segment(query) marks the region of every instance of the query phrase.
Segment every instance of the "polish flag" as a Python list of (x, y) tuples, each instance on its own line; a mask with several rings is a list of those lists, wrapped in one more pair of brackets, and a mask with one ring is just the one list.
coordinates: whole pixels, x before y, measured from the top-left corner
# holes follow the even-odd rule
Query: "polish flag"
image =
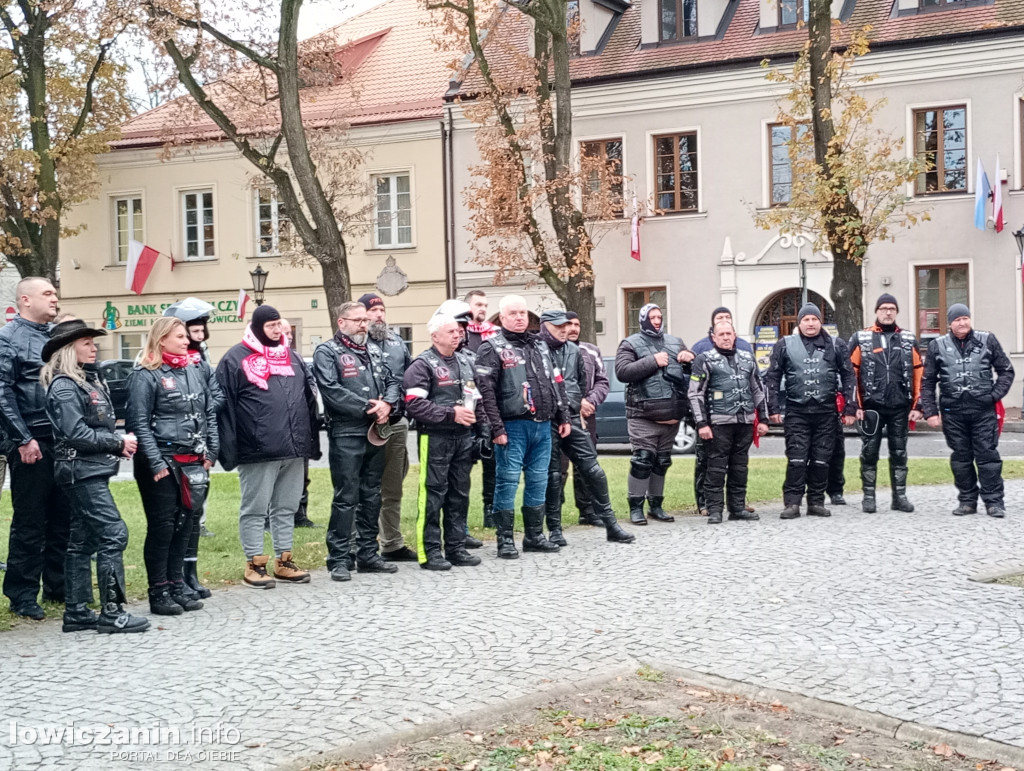
[(237, 302), (237, 316), (239, 320), (244, 320), (247, 304), (249, 298), (245, 289), (240, 289)]
[(145, 285), (160, 254), (158, 251), (135, 240), (130, 239), (126, 275), (126, 288), (137, 294), (142, 294)]
[(993, 215), (995, 231), (998, 233), (1002, 231), (1005, 225), (1004, 220), (1002, 196), (1001, 186), (1002, 187), (999, 157), (997, 154), (996, 161), (995, 179), (993, 185)]
[(641, 261), (640, 250), (640, 236), (639, 232), (640, 224), (640, 220), (635, 194), (633, 200), (633, 213), (631, 221), (631, 256), (634, 260)]

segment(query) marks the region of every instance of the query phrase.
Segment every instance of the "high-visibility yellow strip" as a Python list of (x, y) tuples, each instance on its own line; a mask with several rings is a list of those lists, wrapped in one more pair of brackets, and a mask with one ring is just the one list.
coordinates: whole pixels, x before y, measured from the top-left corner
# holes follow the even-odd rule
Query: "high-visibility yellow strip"
[(417, 535), (417, 550), (418, 560), (420, 564), (428, 562), (424, 541), (424, 533), (426, 524), (427, 506), (427, 477), (428, 471), (429, 435), (424, 432), (419, 432), (419, 479), (418, 502)]

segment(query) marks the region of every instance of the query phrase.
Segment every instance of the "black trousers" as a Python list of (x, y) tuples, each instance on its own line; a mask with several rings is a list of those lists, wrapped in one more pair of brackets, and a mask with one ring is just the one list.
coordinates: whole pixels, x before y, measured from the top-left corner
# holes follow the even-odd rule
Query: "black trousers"
[(837, 415), (837, 431), (832, 454), (830, 458), (826, 491), (829, 496), (843, 495), (845, 486), (845, 466), (846, 454), (842, 418)]
[(485, 508), (492, 507), (493, 503), (496, 474), (496, 462), (493, 454), (489, 457), (481, 458), (482, 470), (482, 500)]
[(998, 450), (998, 421), (994, 409), (977, 412), (942, 412), (942, 427), (947, 444), (951, 450), (950, 463), (960, 502), (975, 506), (979, 495), (986, 505), (1003, 505), (1004, 491), (1002, 475), (1002, 463)]
[[(552, 448), (548, 484), (545, 497), (545, 510), (549, 516), (560, 516), (562, 503), (562, 489), (561, 454), (565, 454), (574, 466), (574, 475), (578, 471), (585, 483), (590, 494), (594, 513), (599, 516), (611, 511), (606, 474), (598, 463), (596, 448), (588, 431), (582, 427), (580, 419), (577, 415), (570, 420), (571, 431), (565, 439), (558, 435), (558, 426), (552, 420)], [(557, 453), (556, 448), (562, 451)]]
[(10, 530), (7, 569), (3, 584), (3, 592), (14, 606), (37, 600), (41, 578), (44, 595), (55, 598), (63, 598), (65, 590), (65, 557), (69, 538), (70, 508), (64, 493), (54, 480), (53, 471), (54, 458), (52, 441), (37, 440), (43, 457), (31, 465), (23, 463), (17, 449), (9, 456), (13, 513)]
[(694, 489), (695, 501), (698, 511), (708, 509), (705, 489), (708, 466), (708, 448), (704, 440), (697, 435), (695, 438), (694, 451), (695, 455), (694, 478)]
[[(587, 485), (585, 474), (582, 468), (574, 464), (572, 477), (573, 481), (574, 502), (581, 516), (593, 511), (593, 502), (592, 495)], [(564, 489), (568, 476), (568, 471), (571, 461), (565, 453), (561, 452), (562, 499), (564, 504)], [(596, 416), (592, 416), (588, 421), (585, 429), (590, 436), (596, 451), (598, 439), (596, 427)]]
[(713, 439), (704, 441), (707, 458), (707, 469), (704, 485), (704, 491), (708, 512), (722, 514), (724, 504), (730, 513), (744, 511), (748, 473), (749, 450), (754, 438), (754, 428), (752, 424), (712, 425)]
[(96, 554), (96, 570), (101, 604), (122, 603), (126, 600), (124, 570), (122, 555), (128, 543), (128, 530), (115, 504), (109, 488), (109, 477), (101, 476), (81, 480), (63, 487), (70, 505), (71, 514), (70, 533), (65, 566), (66, 603), (68, 607), (90, 603), (93, 599), (91, 555)]
[(148, 461), (140, 451), (134, 455), (133, 468), (134, 476), (139, 489), (147, 521), (147, 531), (144, 546), (144, 556), (150, 589), (164, 589), (167, 584), (183, 580), (183, 563), (194, 523), (193, 511), (182, 505), (179, 485), (172, 471), (156, 482)]
[(893, 491), (906, 484), (908, 457), (907, 449), (909, 430), (909, 407), (892, 410), (877, 410), (879, 417), (878, 428), (872, 436), (862, 435), (862, 446), (860, 456), (862, 483), (864, 487), (875, 487), (877, 476), (877, 466), (884, 429), (888, 445), (890, 479)]
[(308, 505), (310, 480), (309, 471), (309, 458), (304, 460), (304, 482), (303, 489), (298, 508), (295, 513), (294, 520), (296, 524), (308, 518)]
[(800, 505), (806, 491), (808, 505), (822, 505), (824, 501), (830, 464), (838, 431), (838, 423), (834, 412), (801, 412), (791, 408), (787, 411), (784, 421), (784, 433), (786, 454), (788, 461), (787, 470), (783, 488), (784, 506)]
[(449, 557), (464, 549), (470, 490), (470, 474), (474, 460), (474, 441), (470, 431), (430, 434), (421, 431), (418, 438), (419, 450), (419, 488), (417, 530), (417, 550), (419, 563), (425, 563), (431, 558), (440, 558), (442, 551), (442, 518), (443, 522), (443, 550)]
[(326, 537), (328, 552), (326, 563), (329, 569), (346, 566), (352, 549), (353, 525), (355, 526), (355, 556), (358, 563), (367, 564), (378, 559), (379, 516), (381, 505), (381, 484), (385, 462), (385, 446), (375, 446), (369, 442), (365, 434), (329, 436), (329, 461), (334, 491)]

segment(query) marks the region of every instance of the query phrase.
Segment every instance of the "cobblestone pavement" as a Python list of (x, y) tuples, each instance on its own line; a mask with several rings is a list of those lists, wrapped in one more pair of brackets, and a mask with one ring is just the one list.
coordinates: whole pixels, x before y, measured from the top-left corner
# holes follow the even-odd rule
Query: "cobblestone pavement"
[[(1021, 662), (1024, 591), (966, 581), (976, 571), (1024, 563), (1024, 482), (1008, 483), (1009, 518), (952, 517), (953, 490), (941, 487), (912, 489), (916, 514), (888, 513), (864, 515), (857, 506), (837, 507), (831, 519), (778, 520), (779, 505), (762, 508), (763, 521), (711, 527), (693, 518), (638, 530), (634, 546), (607, 545), (600, 530), (574, 529), (567, 534), (572, 546), (556, 556), (525, 554), (516, 562), (498, 561), (490, 544), (482, 566), (437, 575), (407, 564), (396, 576), (355, 575), (350, 584), (333, 583), (319, 570), (311, 584), (258, 592), (242, 587), (217, 592), (204, 610), (160, 621), (161, 630), (115, 638), (84, 633), (62, 634), (55, 623), (22, 626), (0, 637), (0, 768), (168, 768), (157, 761), (173, 753), (199, 767), (256, 769), (504, 702), (640, 662), (686, 667), (1024, 747), (1024, 667)], [(180, 744), (120, 746), (143, 753), (133, 760), (111, 761), (111, 746), (11, 742), (11, 720), (23, 727), (166, 725), (179, 730)], [(190, 744), (193, 730), (218, 730), (220, 740)], [(235, 752), (219, 760), (203, 760), (200, 751)]]

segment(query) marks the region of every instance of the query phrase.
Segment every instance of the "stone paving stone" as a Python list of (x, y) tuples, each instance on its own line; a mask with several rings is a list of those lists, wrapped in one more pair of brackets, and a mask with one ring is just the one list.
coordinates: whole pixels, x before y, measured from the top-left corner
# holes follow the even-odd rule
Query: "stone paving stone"
[[(163, 630), (122, 638), (61, 634), (58, 624), (24, 625), (4, 635), (0, 660), (0, 768), (152, 768), (151, 759), (111, 760), (111, 751), (191, 752), (194, 767), (256, 769), (458, 715), (635, 664), (673, 665), (801, 694), (1024, 747), (1024, 681), (1019, 652), (1024, 633), (1024, 591), (968, 583), (970, 574), (1024, 564), (1024, 482), (1007, 482), (1008, 519), (950, 516), (956, 492), (950, 487), (914, 488), (915, 513), (862, 514), (855, 495), (828, 520), (779, 521), (780, 505), (761, 507), (762, 521), (710, 527), (695, 518), (638, 530), (634, 546), (607, 545), (600, 529), (570, 530), (570, 547), (557, 555), (524, 554), (517, 562), (498, 561), (492, 544), (481, 551), (482, 566), (436, 575), (405, 564), (395, 576), (354, 575), (351, 584), (332, 583), (318, 570), (309, 585), (256, 594), (240, 588), (217, 591), (202, 611), (160, 621)], [(183, 743), (113, 747), (10, 744), (9, 721), (25, 726), (102, 725), (178, 728)], [(231, 761), (198, 759), (203, 750), (234, 751)], [(192, 745), (192, 729), (208, 729), (205, 741)], [(230, 728), (236, 735), (209, 738), (216, 727)]]

